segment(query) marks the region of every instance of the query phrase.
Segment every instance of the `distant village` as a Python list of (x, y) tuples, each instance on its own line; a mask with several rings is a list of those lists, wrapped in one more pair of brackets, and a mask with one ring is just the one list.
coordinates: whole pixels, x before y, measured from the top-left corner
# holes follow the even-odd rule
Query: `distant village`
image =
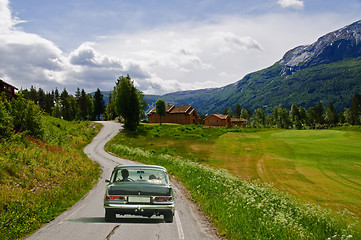
[[(196, 125), (200, 124), (200, 118), (197, 113), (195, 109), (191, 106), (177, 106), (168, 104), (166, 107), (166, 115), (161, 118), (156, 112), (155, 107), (147, 114), (149, 123), (172, 123), (185, 125), (192, 124)], [(232, 127), (236, 126), (245, 127), (248, 120), (241, 118), (231, 118), (227, 115), (219, 114), (211, 114), (204, 119), (204, 125), (210, 127)]]
[[(196, 110), (191, 106), (177, 106), (168, 104), (166, 107), (166, 115), (161, 117), (157, 115), (154, 107), (147, 115), (149, 123), (171, 123), (184, 125), (188, 125), (193, 124), (197, 125), (201, 124), (200, 118)], [(247, 120), (242, 118), (231, 118), (227, 115), (221, 114), (211, 114), (204, 119), (204, 125), (210, 127), (233, 127), (237, 126), (241, 127), (245, 127), (247, 123)], [(8, 100), (17, 97), (15, 91), (19, 89), (7, 83), (0, 79), (0, 94), (4, 91)]]

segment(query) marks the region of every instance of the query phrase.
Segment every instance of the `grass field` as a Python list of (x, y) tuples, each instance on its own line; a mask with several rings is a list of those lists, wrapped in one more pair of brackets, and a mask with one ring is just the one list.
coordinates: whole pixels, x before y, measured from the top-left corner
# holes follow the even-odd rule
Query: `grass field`
[(361, 218), (361, 137), (360, 128), (336, 130), (263, 130), (247, 129), (234, 131), (220, 128), (203, 128), (199, 126), (145, 125), (139, 133), (133, 134), (122, 133), (117, 136), (116, 142), (132, 147), (139, 147), (157, 153), (164, 153), (192, 159), (215, 168), (220, 167), (226, 169), (235, 176), (241, 179), (259, 180), (270, 183), (275, 187), (293, 194), (303, 200), (332, 208), (339, 211), (347, 209)]
[(242, 179), (249, 178), (271, 183), (277, 188), (285, 190), (302, 199), (341, 211), (346, 209), (361, 217), (361, 136), (360, 132), (325, 130), (316, 130), (300, 131), (292, 130), (284, 131), (280, 130), (246, 134), (232, 133), (227, 133), (219, 137), (215, 142), (207, 162), (211, 165), (228, 169), (233, 174)]
[[(143, 125), (136, 134), (123, 132), (107, 144), (107, 149), (120, 156), (149, 164), (164, 165), (172, 175), (182, 182), (190, 192), (193, 200), (197, 202), (216, 227), (221, 235), (228, 239), (361, 239), (361, 229), (359, 220), (348, 211), (337, 212), (310, 202), (340, 210), (346, 207), (356, 214), (359, 207), (357, 187), (359, 182), (359, 171), (351, 166), (359, 166), (359, 133), (351, 131), (298, 131), (247, 129), (223, 129), (203, 128), (199, 126)], [(347, 156), (343, 155), (343, 146), (346, 147)], [(272, 186), (261, 181), (272, 182)], [(287, 191), (280, 191), (276, 187)]]
[(99, 164), (88, 159), (82, 150), (92, 139), (102, 126), (91, 122), (70, 122), (47, 116), (42, 117), (44, 128), (44, 141), (22, 134), (18, 134), (7, 140), (0, 143), (0, 240), (20, 239), (31, 233), (58, 215), (81, 199), (96, 183), (100, 175)]

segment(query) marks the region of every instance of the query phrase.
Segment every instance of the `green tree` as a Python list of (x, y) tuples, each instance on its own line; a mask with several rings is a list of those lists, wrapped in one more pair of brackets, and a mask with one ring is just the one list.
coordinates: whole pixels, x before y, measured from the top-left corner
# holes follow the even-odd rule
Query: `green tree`
[(49, 114), (51, 114), (52, 110), (52, 108), (54, 105), (54, 91), (50, 92), (52, 93), (46, 93), (45, 98), (45, 102), (44, 111)]
[(105, 119), (108, 120), (114, 120), (116, 116), (115, 105), (115, 97), (114, 99), (115, 93), (115, 89), (109, 96), (109, 100), (105, 108)]
[(60, 95), (60, 100), (61, 112), (61, 116), (62, 116), (64, 120), (69, 120), (71, 119), (70, 114), (70, 105), (68, 99), (69, 95), (66, 89), (64, 87), (64, 89)]
[(254, 126), (257, 127), (264, 127), (265, 123), (265, 114), (263, 109), (262, 108), (258, 108), (255, 110), (254, 117)]
[(234, 114), (238, 119), (240, 117), (241, 113), (241, 108), (240, 104), (236, 104), (234, 112)]
[(352, 124), (355, 125), (359, 125), (361, 122), (361, 95), (359, 94), (355, 94), (353, 97), (351, 104), (351, 114)]
[(105, 110), (105, 105), (103, 95), (100, 90), (99, 88), (98, 88), (94, 95), (94, 113), (96, 120), (100, 120), (101, 119), (101, 115), (104, 114)]
[(51, 114), (52, 116), (57, 118), (61, 118), (62, 116), (61, 101), (59, 100), (57, 100), (52, 108)]
[(122, 76), (118, 78), (116, 87), (115, 95), (116, 93), (115, 100), (115, 109), (117, 114), (123, 118), (124, 122), (124, 127), (129, 130), (134, 131), (139, 124), (140, 118), (141, 106), (138, 91), (134, 86), (134, 82), (131, 79), (129, 75), (125, 76), (127, 77)]
[(160, 126), (162, 122), (162, 116), (165, 116), (166, 114), (166, 108), (165, 103), (162, 99), (158, 99), (155, 106), (157, 116), (158, 114), (160, 118)]
[(79, 97), (76, 93), (77, 98), (76, 96), (75, 98), (77, 102), (77, 110), (76, 108), (77, 118), (80, 120), (91, 120), (92, 118), (92, 103), (93, 101), (90, 95), (86, 94), (85, 90), (83, 88), (82, 90)]
[(146, 118), (146, 114), (145, 112), (148, 106), (148, 105), (145, 99), (144, 98), (144, 94), (140, 91), (138, 89), (138, 93), (140, 105), (140, 119), (144, 119)]
[(250, 119), (250, 115), (249, 111), (244, 108), (242, 108), (241, 111), (240, 118), (246, 119), (247, 121), (248, 123)]
[[(275, 106), (272, 115), (272, 125), (279, 128), (283, 128), (287, 129), (291, 127), (292, 123), (290, 117), (290, 110), (283, 108), (279, 106)], [(296, 123), (299, 124), (298, 122)], [(296, 120), (298, 121), (300, 120)]]
[(16, 98), (18, 99), (13, 99), (10, 103), (10, 113), (12, 117), (13, 121), (14, 127), (15, 132), (19, 132), (28, 131), (30, 135), (41, 138), (43, 134), (43, 129), (41, 119), (42, 113), (40, 107), (32, 101), (27, 100), (20, 95)]
[(7, 103), (4, 102), (7, 101), (4, 93), (4, 100), (0, 99), (0, 139), (5, 139), (11, 136), (11, 133), (13, 129), (13, 121), (11, 116), (6, 107), (6, 105), (9, 103), (5, 102)]
[(344, 116), (345, 122), (348, 124), (352, 124), (352, 118), (351, 109), (349, 108), (345, 108), (345, 110), (343, 114)]
[(329, 127), (330, 126), (335, 126), (337, 124), (338, 120), (338, 114), (334, 107), (333, 103), (331, 101), (329, 105), (329, 106), (326, 111), (325, 118), (325, 120)]
[(43, 89), (41, 88), (40, 87), (37, 94), (38, 100), (37, 104), (39, 105), (41, 109), (45, 110), (46, 106), (46, 95)]

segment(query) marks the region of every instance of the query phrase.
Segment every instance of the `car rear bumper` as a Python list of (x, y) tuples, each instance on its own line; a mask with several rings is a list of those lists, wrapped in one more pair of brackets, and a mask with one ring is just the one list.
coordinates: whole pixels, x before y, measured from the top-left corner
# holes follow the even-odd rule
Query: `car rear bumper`
[(115, 212), (124, 210), (126, 211), (130, 210), (139, 211), (170, 211), (174, 212), (175, 205), (174, 203), (172, 204), (126, 204), (108, 203), (104, 203), (104, 208), (114, 210)]

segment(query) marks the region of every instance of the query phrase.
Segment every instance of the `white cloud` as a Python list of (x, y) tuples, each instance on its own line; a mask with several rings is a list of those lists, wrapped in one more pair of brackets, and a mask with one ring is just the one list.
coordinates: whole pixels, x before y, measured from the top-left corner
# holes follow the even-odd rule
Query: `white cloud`
[(304, 8), (304, 2), (300, 0), (278, 0), (278, 4), (282, 6), (283, 8), (287, 8), (302, 9)]
[[(182, 90), (221, 87), (235, 82), (249, 73), (269, 66), (280, 59), (286, 51), (299, 45), (311, 43), (324, 34), (346, 24), (345, 20), (341, 21), (337, 15), (317, 15), (306, 18), (297, 14), (271, 14), (251, 17), (229, 16), (213, 16), (212, 21), (178, 23), (165, 25), (156, 29), (100, 37), (92, 42), (85, 42), (69, 53), (65, 53), (52, 42), (38, 35), (25, 32), (15, 26), (20, 20), (12, 17), (6, 1), (0, 0), (0, 78), (19, 88), (28, 88), (32, 85), (46, 90), (67, 88), (69, 92), (75, 91), (77, 87), (84, 88), (87, 92), (94, 91), (98, 88), (102, 90), (112, 90), (118, 77), (129, 74), (135, 82), (138, 88), (148, 94), (162, 94)], [(303, 2), (280, 0), (279, 4), (284, 7), (303, 7)]]
[(223, 54), (237, 50), (241, 50), (245, 51), (250, 50), (257, 50), (261, 51), (263, 49), (260, 45), (256, 40), (249, 36), (241, 37), (232, 32), (214, 32), (211, 36), (206, 42), (214, 49), (218, 49), (217, 55), (218, 54)]

